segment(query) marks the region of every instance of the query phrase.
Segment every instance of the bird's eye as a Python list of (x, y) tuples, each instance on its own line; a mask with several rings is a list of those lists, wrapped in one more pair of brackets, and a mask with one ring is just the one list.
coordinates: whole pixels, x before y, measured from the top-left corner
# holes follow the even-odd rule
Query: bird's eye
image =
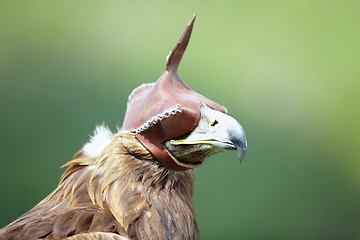
[(211, 123), (211, 126), (216, 126), (214, 125), (218, 124), (218, 122), (219, 121), (215, 120)]

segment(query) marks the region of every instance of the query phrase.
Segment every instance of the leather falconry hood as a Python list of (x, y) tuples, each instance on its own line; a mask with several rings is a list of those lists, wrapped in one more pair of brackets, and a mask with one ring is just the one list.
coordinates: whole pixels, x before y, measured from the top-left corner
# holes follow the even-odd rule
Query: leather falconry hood
[(169, 140), (181, 137), (191, 132), (196, 126), (200, 119), (200, 105), (203, 103), (216, 110), (226, 113), (226, 108), (212, 101), (189, 88), (180, 78), (177, 73), (178, 66), (189, 42), (196, 15), (193, 15), (176, 45), (167, 57), (166, 70), (156, 83), (144, 84), (133, 90), (128, 99), (127, 108), (122, 129), (132, 131), (140, 142), (166, 167), (178, 171), (185, 171), (196, 167), (200, 165), (187, 164), (180, 162), (165, 148), (164, 143)]

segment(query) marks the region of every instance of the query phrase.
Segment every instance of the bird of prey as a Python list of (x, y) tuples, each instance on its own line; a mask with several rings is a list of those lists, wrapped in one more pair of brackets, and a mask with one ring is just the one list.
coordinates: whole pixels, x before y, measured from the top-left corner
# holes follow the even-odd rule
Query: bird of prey
[(180, 78), (177, 73), (178, 66), (189, 41), (195, 19), (193, 15), (177, 43), (167, 58), (165, 71), (156, 82), (141, 85), (130, 94), (122, 127), (117, 133), (112, 133), (106, 126), (98, 126), (90, 140), (77, 153), (72, 160), (65, 164), (66, 169), (56, 189), (29, 211), (0, 230), (0, 240), (56, 239), (77, 240), (97, 239), (102, 240), (124, 240), (143, 239), (160, 240), (164, 239), (179, 240), (192, 240), (198, 236), (198, 226), (194, 215), (193, 194), (194, 168), (201, 166), (206, 157), (221, 150), (237, 150), (239, 161), (243, 159), (247, 149), (246, 135), (241, 125), (235, 119), (228, 115), (226, 108), (190, 89)]

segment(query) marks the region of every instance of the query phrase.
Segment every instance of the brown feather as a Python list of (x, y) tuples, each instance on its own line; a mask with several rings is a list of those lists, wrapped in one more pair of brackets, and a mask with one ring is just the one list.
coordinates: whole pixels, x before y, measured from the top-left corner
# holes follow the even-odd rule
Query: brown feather
[(98, 232), (95, 232), (91, 233), (84, 233), (76, 235), (71, 237), (65, 238), (65, 240), (129, 240), (126, 238), (122, 237), (117, 234), (111, 233)]
[(130, 132), (119, 132), (98, 158), (90, 158), (80, 151), (75, 158), (66, 164), (67, 168), (63, 175), (59, 185), (50, 195), (18, 219), (0, 230), (0, 239), (16, 239), (20, 240), (33, 239), (67, 239), (71, 240), (90, 239), (123, 239), (119, 236), (130, 239), (195, 239), (197, 228), (192, 200), (193, 188), (193, 170), (178, 172), (164, 168), (143, 146)]

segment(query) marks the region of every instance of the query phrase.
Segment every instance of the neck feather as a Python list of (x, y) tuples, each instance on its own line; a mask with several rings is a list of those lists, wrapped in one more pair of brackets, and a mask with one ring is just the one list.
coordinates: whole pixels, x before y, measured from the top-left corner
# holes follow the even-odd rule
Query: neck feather
[(192, 200), (194, 175), (192, 170), (182, 172), (178, 172), (164, 168), (134, 136), (128, 132), (121, 132), (116, 135), (113, 140), (96, 161), (94, 170), (88, 186), (89, 195), (93, 203), (109, 209), (130, 237), (141, 239), (194, 239), (197, 231), (197, 226), (194, 214), (194, 209)]

